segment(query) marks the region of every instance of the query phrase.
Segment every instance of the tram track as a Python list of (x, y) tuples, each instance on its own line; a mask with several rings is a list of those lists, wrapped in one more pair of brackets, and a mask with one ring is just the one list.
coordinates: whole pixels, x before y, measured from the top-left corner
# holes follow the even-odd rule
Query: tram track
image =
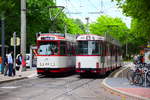
[[(94, 81), (96, 79), (82, 79), (78, 77), (75, 76), (77, 75), (73, 75), (69, 80), (68, 76), (67, 78), (50, 78), (50, 81), (46, 80), (47, 81), (44, 81), (45, 84), (40, 84), (43, 83), (43, 81), (39, 82), (41, 83), (32, 84), (32, 87), (34, 84), (34, 87), (43, 88), (43, 92), (48, 91), (51, 89), (55, 89), (53, 90), (56, 91), (59, 89), (60, 90), (61, 88), (61, 92), (56, 95), (53, 95), (55, 96), (49, 99), (51, 100), (55, 100), (62, 96), (69, 94), (75, 90), (81, 87)], [(33, 96), (33, 95), (28, 97), (28, 100), (31, 100), (38, 96), (39, 96), (44, 93), (40, 93), (38, 94), (37, 94)]]
[[(75, 90), (80, 88), (83, 87), (83, 86), (88, 84), (94, 81), (95, 80), (97, 79), (91, 79), (85, 82), (84, 83), (80, 82), (81, 84), (78, 85), (71, 89), (68, 88), (70, 87), (67, 88), (65, 92), (61, 93), (50, 99), (51, 100), (55, 100), (61, 97), (62, 96), (66, 95), (74, 91)], [(80, 79), (77, 81), (78, 80), (74, 81), (74, 82), (78, 82), (83, 80), (81, 79)], [(74, 83), (72, 82), (67, 83), (69, 84), (65, 84), (68, 85), (70, 84), (71, 85), (70, 83)]]

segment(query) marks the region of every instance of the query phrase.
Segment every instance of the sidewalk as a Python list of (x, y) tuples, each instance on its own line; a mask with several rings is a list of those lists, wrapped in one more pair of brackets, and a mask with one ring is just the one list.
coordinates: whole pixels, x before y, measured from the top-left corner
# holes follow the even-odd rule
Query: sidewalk
[(117, 77), (108, 78), (104, 79), (102, 84), (104, 87), (106, 89), (112, 93), (121, 95), (127, 98), (130, 97), (134, 98), (132, 99), (135, 100), (150, 100), (150, 86), (148, 87), (141, 86), (131, 85), (128, 81), (125, 76), (123, 77), (119, 77), (119, 75), (120, 74), (122, 73), (120, 72), (118, 73), (116, 73), (118, 76), (118, 77)]
[(118, 93), (126, 97), (132, 97), (139, 100), (150, 100), (150, 87), (145, 87), (137, 86), (129, 84), (128, 80), (125, 78), (106, 78), (103, 82), (103, 84), (106, 88), (112, 90), (110, 91)]
[(0, 83), (2, 83), (10, 81), (24, 79), (30, 77), (36, 76), (37, 75), (35, 67), (34, 69), (27, 69), (27, 70), (22, 72), (16, 71), (16, 76), (8, 77), (10, 76), (4, 76), (4, 75), (0, 73)]

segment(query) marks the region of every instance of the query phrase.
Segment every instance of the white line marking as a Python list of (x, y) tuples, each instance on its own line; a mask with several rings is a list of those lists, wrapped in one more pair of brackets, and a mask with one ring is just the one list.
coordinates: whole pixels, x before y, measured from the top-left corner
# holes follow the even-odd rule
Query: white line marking
[(0, 87), (0, 88), (7, 89), (13, 89), (21, 87), (22, 86), (3, 86), (5, 87)]

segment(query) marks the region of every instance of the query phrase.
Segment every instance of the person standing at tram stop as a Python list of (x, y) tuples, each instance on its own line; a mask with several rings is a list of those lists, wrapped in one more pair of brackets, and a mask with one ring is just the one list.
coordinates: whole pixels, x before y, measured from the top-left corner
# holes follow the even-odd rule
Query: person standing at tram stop
[(8, 63), (8, 67), (9, 71), (8, 76), (12, 76), (13, 73), (15, 77), (15, 70), (14, 72), (15, 69), (13, 67), (13, 56), (12, 58), (13, 51), (10, 51), (10, 52), (7, 57)]
[(0, 73), (2, 69), (2, 57), (0, 55)]
[(21, 66), (22, 62), (22, 54), (19, 54), (18, 58), (17, 59), (17, 63), (19, 66), (19, 71), (23, 70), (22, 69), (22, 64)]
[(21, 52), (20, 55), (18, 57), (18, 65), (20, 66), (19, 69), (20, 73), (21, 72), (25, 70), (23, 69), (26, 65), (25, 61)]
[(5, 54), (4, 61), (4, 76), (8, 75), (8, 70), (9, 68), (8, 63), (8, 59), (6, 55)]
[(20, 70), (20, 72), (25, 71), (26, 71), (26, 67), (25, 69), (26, 65), (25, 59), (22, 54), (22, 52), (18, 57), (20, 64), (19, 72)]
[(144, 64), (145, 62), (144, 55), (145, 54), (141, 53), (140, 54), (137, 58), (137, 62), (136, 60), (137, 64)]
[(139, 57), (139, 59), (140, 63), (144, 64), (145, 63), (144, 56), (142, 53)]

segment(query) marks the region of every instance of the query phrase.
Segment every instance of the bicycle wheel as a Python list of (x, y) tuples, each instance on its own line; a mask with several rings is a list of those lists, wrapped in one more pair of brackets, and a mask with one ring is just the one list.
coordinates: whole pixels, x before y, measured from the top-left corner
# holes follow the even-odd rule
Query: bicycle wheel
[(131, 70), (131, 69), (127, 71), (127, 78), (130, 83), (133, 83), (133, 80), (134, 70)]
[(150, 71), (148, 71), (146, 75), (146, 78), (149, 83), (150, 83)]
[(141, 85), (139, 86), (143, 85), (144, 80), (141, 74), (137, 73), (135, 73), (132, 78), (132, 80), (133, 84), (137, 85)]

